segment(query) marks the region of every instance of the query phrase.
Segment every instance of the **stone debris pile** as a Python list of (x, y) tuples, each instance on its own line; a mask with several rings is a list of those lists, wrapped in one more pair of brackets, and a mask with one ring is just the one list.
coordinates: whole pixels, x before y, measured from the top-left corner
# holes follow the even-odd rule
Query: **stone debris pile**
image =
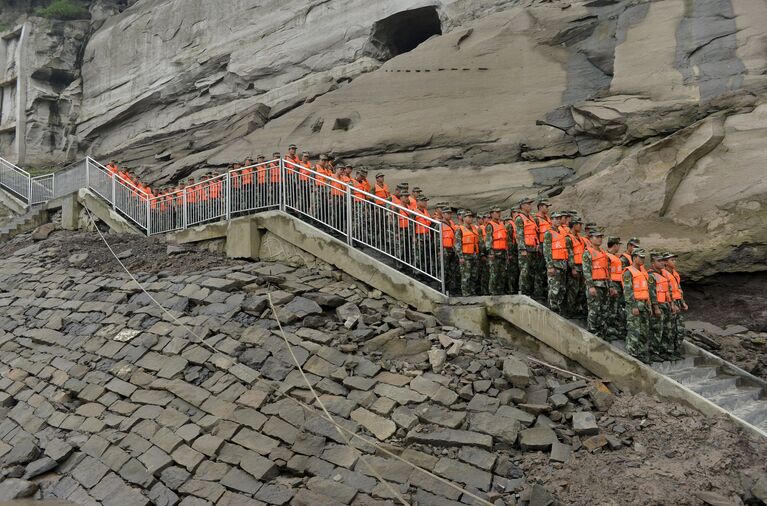
[[(180, 322), (172, 322), (126, 275), (91, 272), (59, 261), (57, 246), (45, 241), (19, 250), (0, 264), (0, 475), (0, 499), (19, 497), (58, 498), (81, 504), (127, 505), (280, 504), (394, 504), (396, 497), (361, 460), (360, 455), (407, 500), (422, 505), (478, 504), (462, 488), (495, 504), (553, 504), (550, 492), (526, 477), (520, 458), (524, 452), (542, 452), (552, 465), (569, 462), (573, 452), (604, 451), (632, 444), (602, 412), (615, 397), (604, 385), (583, 380), (565, 381), (529, 365), (521, 354), (438, 322), (433, 316), (414, 311), (333, 271), (290, 267), (282, 264), (234, 262), (185, 275), (163, 272), (138, 274), (145, 287)], [(352, 449), (322, 415), (287, 349), (268, 304), (270, 297), (295, 357), (326, 408), (344, 428), (457, 485), (453, 488), (360, 440), (353, 438)], [(180, 323), (206, 342), (200, 344)], [(315, 407), (310, 412), (295, 400)]]

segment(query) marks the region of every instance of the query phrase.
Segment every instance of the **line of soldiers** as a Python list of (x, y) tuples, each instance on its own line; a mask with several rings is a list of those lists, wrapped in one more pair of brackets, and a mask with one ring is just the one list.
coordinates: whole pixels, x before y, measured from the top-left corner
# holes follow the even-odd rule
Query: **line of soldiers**
[(544, 199), (537, 202), (537, 213), (532, 213), (533, 199), (523, 199), (508, 219), (501, 220), (501, 208), (494, 207), (488, 216), (479, 216), (477, 226), (472, 211), (459, 211), (457, 221), (452, 220), (452, 208), (444, 207), (434, 214), (443, 223), (443, 249), (448, 293), (465, 296), (521, 293), (546, 301), (551, 309), (568, 318), (586, 318), (588, 330), (608, 341), (625, 339), (628, 353), (644, 362), (680, 359), (684, 328), (682, 312), (687, 310), (675, 262), (676, 255), (652, 251), (650, 270), (644, 267), (645, 251), (640, 248), (640, 239), (633, 237), (627, 242), (625, 250), (620, 254), (621, 238), (608, 236), (605, 249), (603, 245), (604, 233), (593, 223), (584, 223), (576, 211), (562, 211), (549, 214), (550, 203)]

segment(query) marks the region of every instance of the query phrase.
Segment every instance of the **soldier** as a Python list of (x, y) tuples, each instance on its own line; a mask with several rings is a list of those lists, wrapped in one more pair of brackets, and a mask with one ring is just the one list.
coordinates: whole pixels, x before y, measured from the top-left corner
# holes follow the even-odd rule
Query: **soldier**
[(562, 217), (561, 213), (556, 212), (551, 216), (552, 226), (544, 235), (543, 254), (547, 270), (548, 302), (550, 308), (554, 311), (561, 314), (565, 300), (568, 262), (568, 258), (565, 233), (559, 230)]
[(530, 213), (533, 199), (525, 198), (520, 203), (520, 210), (515, 219), (516, 236), (519, 253), (519, 285), (520, 293), (525, 295), (532, 296), (534, 287), (534, 267), (538, 250), (538, 228), (535, 220)]
[(568, 265), (570, 269), (568, 272), (567, 291), (566, 314), (569, 317), (582, 317), (585, 309), (585, 285), (583, 276), (582, 259), (585, 243), (580, 235), (582, 223), (581, 219), (576, 216), (571, 221), (571, 230), (566, 239), (566, 243), (568, 248)]
[(485, 249), (487, 252), (487, 258), (489, 270), (489, 290), (491, 295), (501, 295), (505, 293), (507, 288), (506, 270), (508, 265), (509, 235), (507, 225), (502, 222), (500, 216), (501, 210), (498, 206), (491, 209), (491, 216), (490, 220), (486, 226), (485, 239)]
[(661, 252), (651, 252), (651, 267), (648, 282), (652, 312), (650, 320), (650, 359), (661, 361), (670, 360), (673, 352), (673, 346), (670, 341), (671, 319), (671, 296), (669, 280), (661, 274), (666, 265)]
[(478, 282), (477, 295), (489, 295), (489, 275), (488, 252), (486, 245), (486, 227), (489, 221), (487, 214), (483, 213), (477, 216), (478, 220), (477, 227), (480, 237), (479, 275)]
[(682, 343), (686, 334), (683, 313), (689, 309), (684, 299), (681, 287), (681, 279), (676, 267), (676, 255), (671, 253), (666, 252), (663, 256), (666, 261), (666, 269), (664, 273), (669, 280), (672, 298), (672, 303), (675, 307), (676, 311), (672, 312), (671, 335), (671, 340), (673, 344), (673, 349), (671, 355), (674, 360), (682, 359)]
[(622, 279), (623, 267), (620, 258), (617, 256), (620, 248), (621, 241), (619, 237), (608, 237), (607, 244), (607, 252), (610, 268), (610, 291), (608, 305), (608, 315), (606, 325), (606, 340), (610, 341), (621, 339), (625, 336), (625, 311), (622, 284)]
[(418, 249), (418, 258), (419, 260), (418, 267), (423, 271), (430, 274), (436, 274), (433, 270), (434, 260), (434, 251), (433, 246), (435, 246), (430, 239), (434, 236), (432, 229), (430, 220), (431, 216), (427, 208), (429, 198), (423, 195), (419, 195), (417, 199), (418, 207), (415, 216), (415, 228), (416, 246)]
[(476, 295), (476, 290), (478, 282), (478, 272), (479, 250), (480, 237), (478, 229), (473, 224), (473, 214), (470, 210), (466, 210), (463, 217), (464, 223), (456, 230), (455, 250), (459, 265), (461, 280), (461, 296), (471, 296)]
[(300, 160), (297, 154), (297, 146), (294, 144), (290, 144), (288, 149), (288, 153), (285, 157), (285, 160), (297, 165), (300, 164)]
[(519, 251), (516, 236), (516, 227), (515, 222), (517, 209), (511, 207), (509, 218), (505, 221), (510, 235), (508, 240), (509, 246), (507, 270), (507, 293), (512, 294), (517, 294), (519, 290)]
[(537, 205), (538, 212), (535, 216), (538, 228), (538, 239), (539, 243), (534, 272), (534, 295), (536, 299), (545, 300), (547, 297), (547, 271), (542, 249), (543, 245), (545, 232), (552, 226), (549, 214), (550, 204), (546, 199), (540, 199)]
[(648, 346), (649, 340), (650, 296), (648, 282), (648, 275), (641, 269), (645, 256), (644, 250), (634, 249), (631, 254), (632, 262), (623, 273), (623, 289), (627, 319), (626, 350), (632, 356), (645, 363), (650, 363)]
[(582, 265), (586, 291), (586, 296), (588, 313), (587, 318), (587, 329), (596, 335), (605, 339), (607, 335), (607, 320), (609, 312), (609, 289), (610, 279), (609, 260), (606, 252), (601, 246), (604, 234), (592, 228), (589, 236), (590, 242), (583, 254), (583, 261)]
[(445, 286), (449, 295), (453, 296), (460, 295), (460, 273), (456, 253), (454, 249), (455, 245), (455, 237), (457, 226), (452, 220), (452, 209), (448, 206), (441, 207), (442, 239), (444, 268)]

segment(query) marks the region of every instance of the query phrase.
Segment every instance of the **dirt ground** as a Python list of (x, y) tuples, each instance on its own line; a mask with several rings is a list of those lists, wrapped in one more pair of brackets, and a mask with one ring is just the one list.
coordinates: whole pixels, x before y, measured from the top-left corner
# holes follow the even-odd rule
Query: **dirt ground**
[(767, 442), (743, 432), (725, 418), (706, 418), (697, 411), (669, 402), (661, 402), (642, 394), (635, 396), (620, 395), (599, 423), (604, 431), (631, 441), (631, 445), (615, 450), (599, 450), (594, 453), (579, 452), (569, 464), (552, 467), (545, 454), (527, 455), (521, 467), (528, 471), (528, 479), (536, 479), (565, 504), (589, 506), (598, 505), (702, 505), (715, 494), (726, 500), (720, 504), (740, 504), (751, 497), (750, 490), (755, 480), (766, 473)]
[[(156, 236), (149, 238), (126, 234), (106, 234), (105, 238), (114, 251), (132, 273), (153, 273), (164, 272), (172, 275), (181, 273), (241, 264), (243, 260), (233, 260), (218, 252), (193, 247), (171, 246), (175, 252), (168, 254), (168, 244)], [(8, 242), (0, 244), (0, 256), (7, 255), (34, 244), (60, 248), (60, 257), (67, 260), (68, 264), (93, 272), (117, 272), (123, 270), (98, 234), (89, 232), (70, 232), (58, 230), (52, 233), (44, 243), (35, 243), (30, 234), (21, 235)]]

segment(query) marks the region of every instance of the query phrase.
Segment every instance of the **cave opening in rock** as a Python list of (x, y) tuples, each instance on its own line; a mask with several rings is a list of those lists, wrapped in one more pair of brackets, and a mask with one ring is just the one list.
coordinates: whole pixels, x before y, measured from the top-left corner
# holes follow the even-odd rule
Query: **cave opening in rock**
[(429, 6), (400, 12), (378, 21), (373, 26), (369, 41), (368, 54), (378, 60), (385, 61), (403, 53), (409, 52), (434, 35), (442, 35), (442, 28), (436, 6)]

